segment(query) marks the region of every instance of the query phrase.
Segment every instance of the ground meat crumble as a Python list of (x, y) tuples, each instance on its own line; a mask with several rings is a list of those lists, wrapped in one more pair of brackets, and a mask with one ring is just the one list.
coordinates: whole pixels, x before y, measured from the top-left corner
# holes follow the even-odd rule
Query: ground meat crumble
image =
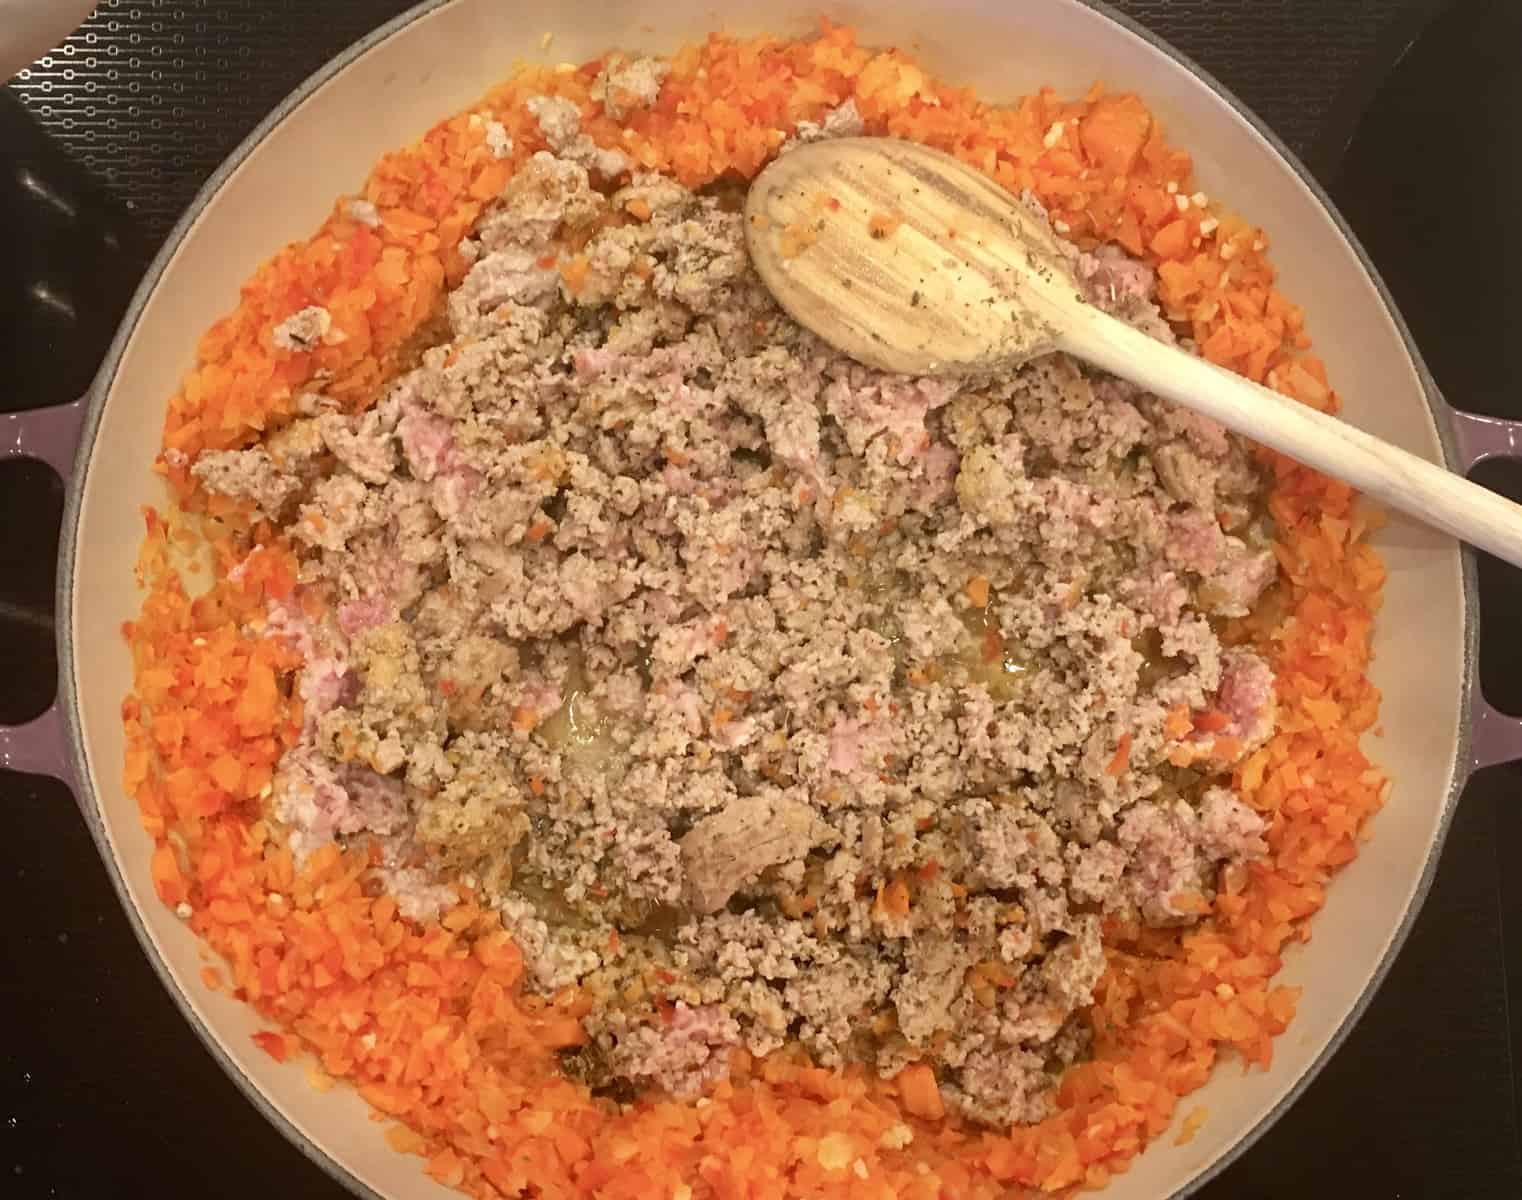
[[(782, 315), (749, 268), (738, 213), (590, 143), (572, 106), (545, 97), (529, 103), (549, 147), (530, 158), (472, 232), (470, 272), (448, 302), (450, 336), (361, 417), (321, 406), (254, 449), (203, 454), (193, 469), (208, 488), (246, 500), (283, 525), (302, 554), (301, 600), (271, 615), (270, 635), (291, 639), (304, 655), (305, 736), (281, 763), (270, 804), (301, 854), (332, 839), (376, 838), (379, 876), (416, 918), (438, 910), (462, 879), (500, 908), (543, 992), (579, 984), (595, 998), (587, 1043), (566, 1065), (594, 1086), (698, 1091), (723, 1075), (733, 1046), (763, 1054), (796, 1039), (825, 1065), (864, 1060), (886, 1075), (924, 1059), (964, 1115), (998, 1125), (1043, 1117), (1059, 1070), (1086, 1051), (1083, 1009), (1104, 967), (1099, 926), (1108, 912), (1166, 925), (1193, 920), (1223, 866), (1263, 854), (1263, 822), (1225, 787), (1222, 770), (1273, 731), (1273, 673), (1254, 653), (1221, 644), (1221, 620), (1246, 612), (1275, 578), (1252, 460), (1221, 428), (1056, 355), (989, 378), (958, 382), (888, 376), (842, 358)], [(1148, 268), (1121, 256), (1074, 254), (1091, 299), (1164, 338)], [(648, 61), (615, 59), (597, 86), (611, 116), (653, 102), (664, 72)], [(330, 333), (326, 311), (308, 307), (275, 329), (276, 344), (297, 351)], [(859, 117), (841, 110), (803, 139), (858, 130)], [(573, 244), (585, 258), (574, 290), (554, 262)]]

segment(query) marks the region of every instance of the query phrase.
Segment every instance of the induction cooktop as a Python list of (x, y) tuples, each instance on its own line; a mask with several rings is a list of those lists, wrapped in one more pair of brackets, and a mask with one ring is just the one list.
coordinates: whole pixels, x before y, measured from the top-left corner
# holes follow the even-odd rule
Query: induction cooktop
[[(1133, 0), (1116, 5), (1177, 44), (1254, 107), (1328, 186), (1390, 285), (1446, 395), (1462, 407), (1522, 419), (1522, 385), (1506, 305), (1519, 274), (1516, 114), (1522, 110), (1512, 58), (1522, 43), (1522, 3), (1500, 0)], [(147, 261), (203, 179), (281, 96), (338, 49), (407, 6), (400, 0), (203, 0), (197, 3), (108, 0), (80, 32), (0, 93), (0, 328), (6, 368), (0, 410), (59, 403), (83, 393)], [(340, 1189), (260, 1119), (202, 1049), (144, 961), (66, 789), (52, 781), (0, 772), (0, 807), (10, 820), (0, 848), (0, 1004), (0, 1194), (9, 1198), (187, 1196), (211, 1185), (221, 1197), (339, 1197)], [(1461, 802), (1431, 895), (1396, 966), (1357, 1029), (1295, 1107), (1201, 1196), (1208, 1200), (1340, 1196), (1501, 1199), (1522, 1196), (1522, 1138), (1516, 1092), (1522, 990), (1522, 871), (1504, 868), (1522, 858), (1522, 769), (1503, 766), (1476, 777)], [(44, 466), (0, 462), (0, 722), (34, 716), (53, 694), (51, 576), (63, 490)], [(1496, 704), (1522, 713), (1522, 643), (1512, 632), (1522, 607), (1522, 573), (1482, 562), (1482, 683)], [(1481, 481), (1522, 498), (1522, 474), (1505, 464), (1487, 466)]]

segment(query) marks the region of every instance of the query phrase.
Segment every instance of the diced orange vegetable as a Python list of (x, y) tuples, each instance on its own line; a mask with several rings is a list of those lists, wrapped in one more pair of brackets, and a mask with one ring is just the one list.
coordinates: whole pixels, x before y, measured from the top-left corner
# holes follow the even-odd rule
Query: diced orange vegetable
[(1107, 175), (1123, 178), (1131, 173), (1151, 131), (1152, 125), (1151, 115), (1139, 98), (1133, 95), (1103, 96), (1091, 106), (1079, 127), (1080, 142), (1089, 159)]
[(1125, 771), (1129, 764), (1132, 741), (1132, 735), (1130, 731), (1126, 731), (1121, 735), (1115, 752), (1106, 767), (1106, 772), (1113, 776), (1119, 775)]
[(155, 848), (150, 866), (150, 874), (157, 894), (163, 903), (173, 906), (185, 901), (187, 893), (185, 883), (174, 849), (166, 843), (162, 843)]
[(560, 275), (568, 291), (573, 295), (578, 295), (584, 290), (590, 271), (590, 263), (586, 255), (577, 255), (560, 266)]
[(1161, 260), (1179, 259), (1189, 253), (1193, 236), (1189, 222), (1181, 217), (1166, 225), (1153, 236), (1150, 245), (1151, 252)]
[(945, 1112), (944, 1104), (933, 1069), (926, 1063), (916, 1063), (904, 1068), (895, 1078), (905, 1111), (911, 1115), (924, 1120), (935, 1121), (942, 1119)]
[(286, 1038), (279, 1033), (268, 1031), (259, 1031), (252, 1035), (253, 1040), (271, 1057), (278, 1062), (284, 1062), (290, 1057), (290, 1047)]
[(889, 916), (900, 918), (908, 915), (911, 905), (910, 894), (907, 883), (900, 875), (878, 887), (875, 899), (875, 906), (877, 910)]

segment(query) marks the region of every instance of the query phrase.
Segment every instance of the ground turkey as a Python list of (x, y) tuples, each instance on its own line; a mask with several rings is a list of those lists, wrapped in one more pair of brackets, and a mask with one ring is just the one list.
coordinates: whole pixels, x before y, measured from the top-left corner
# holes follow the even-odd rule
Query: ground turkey
[[(787, 319), (757, 282), (733, 205), (631, 167), (619, 147), (594, 143), (573, 104), (534, 97), (531, 154), (463, 244), (468, 271), (445, 305), (444, 337), (363, 416), (310, 395), (295, 422), (251, 449), (204, 453), (193, 468), (200, 481), (280, 522), (302, 558), (298, 593), (267, 630), (301, 650), (307, 728), (276, 774), (269, 806), (302, 854), (327, 841), (374, 838), (378, 878), (423, 917), (463, 882), (499, 908), (525, 953), (531, 987), (583, 986), (595, 1001), (573, 1069), (593, 1087), (699, 1092), (723, 1075), (735, 1046), (763, 1055), (794, 1039), (824, 1064), (860, 1061), (885, 1074), (926, 1059), (963, 1113), (996, 1124), (1042, 1116), (1057, 1072), (1087, 1049), (1084, 1011), (1104, 962), (1098, 927), (1106, 911), (1164, 924), (1192, 920), (1222, 866), (1263, 854), (1263, 820), (1232, 795), (1222, 772), (1274, 729), (1273, 672), (1251, 648), (1222, 646), (1216, 628), (1250, 609), (1275, 576), (1251, 455), (1222, 429), (1059, 356), (961, 382), (888, 376), (844, 359)], [(1090, 298), (1162, 338), (1151, 270), (1118, 254), (1073, 255)], [(657, 103), (665, 69), (649, 60), (609, 58), (593, 92), (614, 119)], [(269, 334), (281, 353), (303, 353), (337, 333), (324, 309), (294, 311)], [(850, 104), (798, 133), (803, 141), (862, 129)], [(582, 268), (573, 288), (558, 264), (573, 253)], [(502, 127), (486, 133), (494, 154), (511, 147)]]

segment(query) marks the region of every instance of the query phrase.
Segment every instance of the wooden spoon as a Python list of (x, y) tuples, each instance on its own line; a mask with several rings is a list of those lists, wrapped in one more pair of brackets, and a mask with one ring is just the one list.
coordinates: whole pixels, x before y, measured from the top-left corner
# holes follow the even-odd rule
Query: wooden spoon
[(1189, 408), (1513, 564), (1522, 565), (1522, 506), (1342, 422), (1143, 334), (1084, 300), (1067, 257), (1043, 219), (984, 175), (950, 156), (912, 142), (883, 138), (840, 138), (797, 147), (764, 168), (749, 190), (745, 215), (750, 255), (763, 281), (786, 312), (829, 344), (872, 367), (913, 375), (969, 374), (1009, 365), (1060, 350)]

